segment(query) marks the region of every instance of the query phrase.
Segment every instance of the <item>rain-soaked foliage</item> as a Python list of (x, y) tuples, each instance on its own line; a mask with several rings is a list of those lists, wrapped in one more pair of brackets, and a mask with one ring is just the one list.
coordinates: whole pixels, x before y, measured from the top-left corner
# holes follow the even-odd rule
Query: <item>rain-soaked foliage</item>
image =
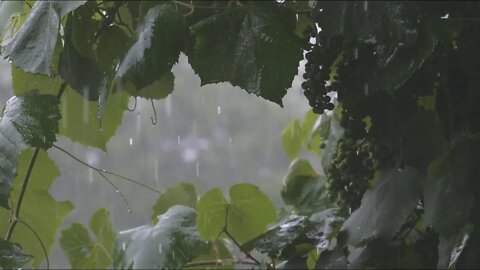
[[(0, 231), (6, 237), (0, 241), (0, 268), (49, 268), (52, 256), (57, 256), (59, 246), (72, 269), (231, 268), (267, 269), (396, 268), (479, 268), (480, 243), (480, 84), (475, 83), (480, 75), (480, 6), (479, 2), (279, 1), (24, 1), (0, 2), (1, 54), (11, 65), (11, 97), (5, 105), (0, 122)], [(235, 110), (228, 117), (221, 101), (191, 98), (210, 87), (225, 88), (256, 95), (283, 108), (286, 94), (299, 79), (310, 109), (302, 119), (294, 119), (275, 135), (261, 131), (275, 116), (264, 111)], [(291, 161), (282, 180), (277, 168), (263, 169), (264, 175), (273, 174), (270, 184), (258, 186), (251, 183), (232, 183), (222, 178), (238, 174), (238, 159), (203, 172), (198, 153), (205, 153), (204, 163), (216, 164), (221, 158), (206, 154), (216, 147), (252, 153), (258, 145), (271, 145), (272, 138), (281, 142), (285, 153), (272, 151), (262, 163), (280, 156)], [(154, 197), (152, 210), (141, 226), (117, 222), (97, 197), (115, 200), (131, 213)], [(172, 177), (171, 163), (176, 161), (171, 149), (181, 149), (181, 159), (195, 175), (217, 180), (207, 185), (208, 191), (187, 180), (175, 185), (165, 180)], [(94, 154), (80, 157), (74, 146), (62, 147), (66, 141), (108, 152), (108, 159), (125, 171), (140, 166), (127, 175), (101, 167)], [(81, 220), (70, 220), (77, 196), (94, 208), (88, 226)], [(144, 134), (151, 131), (139, 120), (142, 107), (152, 108), (147, 122), (170, 136), (170, 140), (148, 139)], [(88, 177), (69, 181), (62, 170), (68, 160), (77, 163)], [(95, 179), (103, 181), (115, 197), (85, 187)], [(249, 155), (249, 165), (240, 170), (244, 178), (261, 177)], [(180, 126), (185, 119), (179, 110), (195, 118), (204, 118), (206, 125)], [(119, 138), (129, 154), (119, 156), (106, 145)], [(249, 109), (246, 100), (232, 94), (224, 104)], [(53, 195), (56, 181), (73, 194), (71, 199)], [(187, 83), (185, 66), (198, 75), (198, 86)], [(188, 89), (173, 109), (172, 97), (179, 88)], [(132, 114), (137, 118), (132, 132), (121, 126)], [(213, 132), (207, 122), (215, 117), (224, 127)], [(155, 150), (138, 156), (133, 148), (137, 145)], [(211, 113), (199, 115), (198, 108), (204, 108), (212, 107)], [(170, 131), (174, 120), (183, 132)], [(276, 188), (276, 201), (269, 197), (271, 189)], [(210, 132), (214, 142), (201, 137)], [(178, 172), (177, 179), (189, 175)], [(236, 137), (235, 130), (247, 135)], [(158, 113), (155, 104), (163, 104)]]

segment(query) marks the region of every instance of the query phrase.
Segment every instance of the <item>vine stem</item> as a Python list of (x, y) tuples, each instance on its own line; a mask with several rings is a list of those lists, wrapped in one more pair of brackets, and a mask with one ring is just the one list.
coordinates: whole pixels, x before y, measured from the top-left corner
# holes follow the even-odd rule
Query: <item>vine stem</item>
[(78, 158), (61, 147), (54, 144), (53, 143), (53, 148), (54, 148), (66, 154), (73, 159), (85, 166), (89, 168), (94, 170), (101, 175), (106, 174), (108, 174), (136, 184), (150, 190), (159, 194), (162, 194), (162, 192), (154, 188), (142, 183), (138, 181), (124, 176), (107, 170), (98, 168), (93, 166)]
[(40, 150), (40, 148), (35, 148), (34, 152), (31, 159), (24, 179), (21, 189), (19, 197), (18, 202), (15, 209), (14, 214), (9, 225), (5, 239), (6, 241), (10, 241), (12, 235), (18, 221), (19, 216), (21, 207), (26, 190), (29, 180), (32, 171)]

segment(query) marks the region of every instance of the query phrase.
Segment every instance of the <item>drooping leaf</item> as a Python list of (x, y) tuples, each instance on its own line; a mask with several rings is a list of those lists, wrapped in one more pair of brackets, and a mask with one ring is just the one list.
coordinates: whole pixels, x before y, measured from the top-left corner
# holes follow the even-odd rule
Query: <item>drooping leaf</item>
[(33, 257), (26, 254), (21, 249), (20, 245), (13, 243), (0, 239), (0, 268), (5, 269), (10, 269), (21, 268)]
[(86, 2), (87, 1), (36, 1), (32, 8), (26, 21), (15, 35), (9, 39), (5, 41), (2, 47), (2, 55), (6, 56), (17, 66), (28, 72), (50, 75), (51, 72), (52, 60), (58, 35), (61, 18), (68, 13)]
[(446, 237), (457, 234), (459, 229), (465, 225), (470, 215), (471, 209), (474, 203), (474, 184), (476, 180), (476, 172), (478, 168), (476, 161), (479, 157), (478, 152), (479, 148), (469, 143), (461, 143), (451, 150), (433, 162), (429, 168), (429, 176), (424, 188), (425, 210), (425, 218), (427, 223), (432, 224), (437, 232)]
[(106, 145), (108, 141), (115, 133), (122, 122), (123, 114), (127, 107), (128, 99), (128, 94), (124, 92), (120, 92), (110, 95), (106, 102), (104, 115), (101, 121), (98, 118), (98, 102), (94, 101), (89, 101), (85, 99), (79, 94), (68, 87), (63, 95), (61, 99), (61, 105), (62, 119), (60, 123), (60, 135), (63, 135), (74, 141), (101, 149), (106, 151)]
[(58, 131), (58, 122), (60, 118), (60, 114), (58, 108), (58, 101), (56, 97), (51, 95), (39, 95), (36, 93), (30, 93), (22, 97), (13, 97), (7, 102), (3, 116), (0, 120), (0, 201), (0, 206), (8, 209), (8, 200), (16, 174), (16, 167), (21, 151), (29, 147), (39, 147), (43, 149), (49, 149), (56, 139), (56, 134)]
[(231, 186), (229, 191), (230, 197), (230, 203), (225, 199), (221, 190), (217, 188), (211, 190), (203, 195), (199, 200), (196, 206), (198, 218), (197, 219), (197, 228), (201, 238), (207, 240), (216, 238), (225, 228), (235, 239), (241, 243), (251, 239), (264, 231), (267, 225), (276, 220), (276, 213), (274, 205), (264, 193), (259, 190), (256, 185), (246, 184), (238, 184)]
[(192, 184), (183, 182), (173, 187), (169, 188), (161, 194), (159, 198), (153, 207), (153, 214), (152, 219), (154, 224), (156, 224), (158, 215), (165, 213), (168, 209), (175, 205), (182, 205), (194, 208), (197, 201), (197, 195), (195, 187)]
[(129, 81), (133, 83), (137, 89), (141, 89), (153, 83), (161, 78), (165, 74), (169, 72), (179, 56), (180, 52), (184, 46), (184, 40), (186, 29), (183, 19), (169, 4), (161, 4), (150, 8), (145, 16), (143, 24), (138, 30), (138, 36), (137, 40), (130, 48), (121, 63), (117, 72), (117, 77), (119, 77), (124, 81)]
[(373, 238), (390, 240), (400, 228), (414, 209), (420, 197), (422, 183), (422, 179), (417, 171), (412, 168), (408, 167), (403, 169), (387, 169), (380, 171), (378, 179), (374, 186), (364, 194), (360, 208), (353, 212), (349, 219), (344, 223), (342, 230), (347, 232), (349, 244), (359, 245)]
[(292, 160), (298, 157), (300, 153), (303, 140), (303, 130), (299, 120), (297, 119), (293, 119), (282, 132), (281, 141), (283, 148), (290, 160)]
[(75, 90), (88, 100), (98, 100), (100, 87), (103, 78), (102, 73), (95, 63), (93, 56), (89, 57), (82, 55), (77, 49), (74, 44), (73, 35), (74, 30), (73, 25), (73, 17), (69, 15), (65, 29), (65, 41), (63, 51), (61, 52), (58, 72), (61, 78)]
[(200, 254), (208, 252), (208, 247), (207, 243), (201, 240), (195, 228), (195, 210), (185, 206), (178, 205), (172, 207), (165, 213), (158, 217), (158, 223), (155, 225), (146, 225), (120, 232), (118, 236), (115, 251), (115, 261), (113, 267), (116, 269), (178, 269), (195, 258)]
[[(29, 181), (27, 193), (23, 198), (20, 219), (34, 228), (36, 232), (40, 237), (48, 253), (50, 252), (55, 242), (57, 231), (63, 223), (65, 218), (74, 208), (73, 204), (69, 201), (57, 201), (50, 195), (49, 190), (53, 183), (60, 173), (53, 160), (52, 161), (44, 151), (40, 151), (32, 171)], [(17, 225), (12, 236), (12, 241), (21, 244), (25, 252), (33, 256), (32, 264), (35, 268), (39, 268), (45, 257), (43, 250), (34, 234), (24, 225), (21, 223)], [(21, 155), (17, 166), (18, 174), (15, 180), (14, 186), (11, 197), (14, 205), (17, 203), (22, 183), (32, 156), (33, 150), (24, 150)], [(0, 212), (0, 232), (3, 236), (7, 230), (9, 217), (9, 211), (2, 209)]]
[(282, 198), (285, 204), (293, 206), (298, 213), (308, 215), (320, 210), (329, 204), (326, 195), (326, 190), (324, 186), (325, 181), (326, 180), (315, 172), (308, 160), (302, 159), (296, 159), (292, 161), (283, 181), (283, 187), (281, 193)]
[(294, 33), (295, 27), (285, 27), (282, 22), (290, 22), (289, 17), (295, 14), (285, 14), (281, 23), (275, 15), (268, 12), (262, 12), (253, 8), (234, 8), (219, 14), (211, 16), (193, 25), (192, 29), (195, 39), (194, 47), (189, 54), (189, 60), (193, 68), (200, 76), (202, 85), (211, 83), (228, 82), (232, 84), (280, 105), (282, 104), (282, 98), (286, 93), (286, 89), (290, 87), (293, 79), (297, 72), (298, 63), (302, 56), (301, 44)]
[(96, 241), (92, 240), (87, 229), (78, 223), (74, 223), (67, 229), (63, 231), (60, 241), (60, 244), (62, 248), (66, 253), (72, 268), (79, 269), (105, 269), (114, 262), (112, 258), (116, 234), (113, 229), (112, 225), (109, 220), (109, 212), (105, 209), (100, 209), (91, 216), (90, 228), (95, 235)]

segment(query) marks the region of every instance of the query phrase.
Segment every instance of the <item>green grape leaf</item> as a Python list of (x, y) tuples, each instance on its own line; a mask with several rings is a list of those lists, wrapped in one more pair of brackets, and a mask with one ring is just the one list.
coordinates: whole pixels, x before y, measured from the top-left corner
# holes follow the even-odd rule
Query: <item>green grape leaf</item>
[(117, 26), (109, 26), (103, 31), (99, 37), (97, 46), (95, 51), (96, 61), (99, 69), (104, 72), (109, 72), (115, 64), (117, 64), (127, 51), (129, 43), (129, 38), (121, 28)]
[(21, 268), (33, 257), (26, 254), (21, 249), (20, 245), (13, 243), (0, 239), (0, 268), (5, 269), (14, 269)]
[(93, 56), (93, 52), (92, 48), (96, 40), (95, 35), (98, 30), (101, 22), (94, 19), (96, 3), (92, 1), (88, 1), (86, 4), (81, 6), (75, 10), (69, 20), (71, 20), (71, 24), (72, 29), (71, 34), (71, 41), (74, 47), (83, 57), (92, 58)]
[(292, 119), (288, 125), (282, 132), (281, 137), (281, 141), (283, 148), (290, 160), (292, 160), (298, 157), (301, 151), (301, 147), (303, 142), (303, 130), (300, 121), (297, 119)]
[(201, 254), (208, 252), (208, 244), (201, 240), (195, 228), (195, 210), (186, 206), (178, 205), (172, 207), (165, 213), (158, 217), (158, 223), (155, 225), (145, 225), (124, 231), (119, 233), (116, 244), (114, 258), (114, 269), (178, 269)]
[(193, 68), (200, 76), (202, 85), (211, 83), (228, 82), (235, 86), (239, 86), (248, 92), (282, 105), (282, 98), (286, 93), (286, 89), (291, 88), (292, 81), (297, 72), (297, 66), (302, 57), (301, 43), (294, 33), (295, 26), (286, 28), (284, 24), (291, 21), (289, 17), (295, 14), (286, 14), (282, 21), (278, 20), (279, 16), (266, 12), (261, 12), (254, 8), (234, 8), (216, 15), (214, 15), (202, 20), (191, 27), (195, 39), (194, 46), (189, 53), (189, 60)]
[(115, 133), (122, 122), (123, 117), (123, 113), (127, 107), (128, 101), (128, 94), (124, 92), (120, 92), (110, 95), (105, 105), (105, 112), (101, 122), (98, 118), (98, 101), (89, 101), (85, 99), (79, 94), (68, 87), (62, 96), (60, 105), (63, 118), (60, 123), (60, 135), (63, 135), (74, 141), (90, 146), (96, 147), (105, 151), (107, 142)]
[[(27, 193), (23, 199), (20, 218), (24, 222), (32, 227), (40, 237), (48, 253), (51, 250), (55, 242), (57, 231), (63, 223), (65, 218), (74, 208), (73, 204), (69, 201), (57, 201), (50, 195), (49, 190), (53, 183), (60, 173), (53, 160), (52, 161), (44, 151), (40, 151), (37, 158), (30, 177)], [(24, 224), (20, 223), (17, 226), (12, 236), (12, 241), (16, 242), (22, 245), (24, 251), (33, 256), (32, 264), (36, 269), (46, 259), (42, 248), (34, 234)], [(17, 166), (18, 174), (15, 180), (11, 197), (14, 205), (17, 203), (22, 183), (32, 156), (33, 150), (27, 149), (21, 155)], [(3, 236), (7, 230), (10, 214), (8, 210), (0, 209), (0, 232)]]
[(23, 71), (22, 69), (18, 67), (12, 66), (12, 87), (14, 95), (20, 96), (25, 94), (33, 90), (37, 90), (41, 94), (47, 94), (56, 95), (62, 83), (61, 79), (57, 77), (50, 77), (45, 75), (39, 74), (35, 74)]
[(303, 133), (302, 132), (303, 141), (306, 141), (311, 133), (314, 126), (320, 115), (314, 113), (312, 109), (311, 109), (309, 110), (308, 110), (304, 117), (304, 120), (302, 125), (302, 129)]
[(297, 159), (292, 161), (286, 174), (283, 180), (283, 185), (281, 193), (282, 198), (285, 204), (294, 206), (294, 208), (299, 214), (308, 215), (320, 210), (329, 205), (326, 195), (324, 184), (326, 180), (315, 172), (308, 160), (302, 159)]
[(133, 83), (137, 89), (141, 89), (153, 83), (165, 74), (169, 72), (174, 64), (178, 59), (180, 52), (184, 46), (184, 40), (186, 28), (183, 18), (168, 4), (160, 4), (150, 8), (145, 16), (143, 24), (139, 29), (137, 41), (131, 46), (123, 60), (122, 60), (117, 72), (117, 77), (119, 77), (124, 81), (129, 81)]
[(365, 193), (362, 199), (361, 206), (356, 210), (352, 214), (343, 225), (342, 229), (347, 233), (349, 243), (356, 246), (361, 245), (367, 241), (375, 238), (380, 239), (390, 240), (405, 222), (407, 218), (415, 208), (420, 197), (422, 185), (422, 179), (417, 171), (412, 168), (408, 167), (403, 169), (387, 169), (380, 171), (377, 181), (373, 187)]
[(3, 117), (0, 120), (0, 205), (1, 206), (9, 209), (8, 200), (16, 174), (16, 167), (21, 151), (29, 147), (39, 147), (43, 149), (49, 149), (56, 140), (56, 134), (58, 131), (58, 122), (60, 118), (60, 113), (58, 109), (58, 101), (56, 97), (51, 95), (39, 95), (36, 93), (30, 93), (21, 97), (13, 97), (7, 101)]
[(153, 213), (152, 220), (155, 225), (158, 221), (157, 219), (158, 215), (164, 214), (169, 208), (175, 205), (182, 205), (194, 208), (196, 204), (197, 200), (197, 195), (195, 187), (192, 184), (183, 182), (173, 187), (169, 188), (162, 193), (159, 198), (156, 202), (153, 207)]
[(434, 161), (429, 168), (429, 176), (424, 188), (424, 199), (425, 219), (427, 223), (432, 224), (436, 231), (446, 237), (457, 234), (459, 229), (464, 226), (470, 216), (470, 212), (474, 202), (474, 184), (476, 172), (478, 169), (477, 161), (479, 157), (478, 152), (480, 148), (468, 143), (462, 143), (456, 145), (453, 149)]
[(73, 10), (87, 1), (36, 1), (31, 10), (27, 19), (15, 35), (5, 41), (2, 46), (2, 54), (10, 60), (17, 66), (28, 72), (50, 75), (51, 73), (52, 60), (58, 36), (60, 23), (60, 19), (69, 12)]
[(145, 87), (139, 90), (136, 90), (132, 83), (127, 83), (126, 89), (128, 93), (132, 96), (136, 97), (140, 97), (148, 99), (162, 99), (166, 97), (173, 92), (174, 88), (174, 74), (170, 71), (162, 75), (160, 79)]
[(80, 224), (76, 223), (72, 223), (70, 227), (62, 232), (62, 235), (60, 241), (60, 245), (65, 252), (72, 267), (76, 269), (104, 269), (113, 263), (112, 256), (115, 244), (116, 234), (109, 219), (109, 212), (105, 209), (99, 209), (92, 215), (90, 223), (90, 228), (95, 235), (97, 241), (93, 241), (90, 236), (87, 229)]
[(215, 238), (225, 229), (238, 241), (242, 243), (253, 238), (263, 232), (268, 224), (273, 223), (276, 219), (276, 213), (274, 205), (264, 193), (260, 191), (258, 187), (254, 185), (245, 183), (233, 185), (229, 190), (230, 204), (226, 201), (221, 190), (217, 188), (211, 190), (203, 195), (197, 203), (196, 207), (198, 216), (197, 219), (197, 229), (202, 239), (207, 240)]
[(93, 58), (84, 56), (76, 49), (73, 39), (73, 32), (74, 32), (72, 16), (70, 16), (65, 27), (65, 44), (60, 56), (59, 68), (58, 72), (61, 78), (67, 83), (76, 91), (89, 100), (98, 100), (99, 96), (99, 91), (102, 80), (102, 73), (97, 66)]

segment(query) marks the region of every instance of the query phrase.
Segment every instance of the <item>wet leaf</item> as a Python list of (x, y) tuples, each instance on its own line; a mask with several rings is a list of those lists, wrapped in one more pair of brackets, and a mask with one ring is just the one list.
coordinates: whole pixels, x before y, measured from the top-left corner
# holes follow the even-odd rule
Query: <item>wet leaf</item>
[(308, 160), (302, 159), (297, 159), (292, 161), (283, 181), (284, 184), (281, 193), (282, 198), (285, 204), (293, 206), (296, 212), (300, 214), (308, 215), (320, 210), (329, 205), (326, 195), (327, 195), (325, 187), (325, 179), (315, 172)]
[(130, 40), (129, 38), (121, 28), (117, 26), (109, 26), (102, 32), (98, 39), (98, 44), (95, 51), (96, 58), (96, 62), (100, 70), (104, 72), (108, 72), (112, 70), (112, 67), (119, 63), (127, 51)]
[(165, 213), (168, 209), (175, 205), (182, 205), (194, 208), (196, 204), (197, 200), (197, 195), (195, 187), (192, 184), (183, 182), (173, 187), (169, 188), (162, 193), (157, 201), (153, 207), (153, 214), (152, 219), (154, 224), (156, 224), (158, 215)]
[(129, 92), (131, 96), (144, 98), (149, 99), (162, 99), (166, 97), (173, 92), (174, 88), (174, 80), (175, 78), (173, 72), (167, 72), (158, 80), (147, 86), (139, 90), (134, 87), (131, 83), (127, 85), (127, 92)]
[(60, 118), (60, 114), (58, 108), (58, 101), (56, 97), (51, 95), (39, 95), (36, 93), (30, 93), (22, 97), (13, 97), (7, 101), (3, 117), (0, 120), (0, 202), (1, 207), (8, 208), (8, 200), (16, 174), (16, 169), (21, 151), (29, 147), (39, 147), (43, 149), (48, 149), (56, 140), (56, 134), (58, 131), (58, 122)]
[(303, 130), (300, 123), (299, 119), (293, 119), (283, 131), (281, 137), (281, 141), (283, 148), (290, 160), (292, 160), (298, 157), (301, 151), (301, 147), (303, 142)]
[(184, 40), (186, 29), (183, 19), (169, 4), (161, 4), (149, 9), (144, 19), (143, 24), (138, 30), (138, 36), (137, 40), (130, 48), (122, 61), (116, 75), (124, 81), (129, 81), (133, 83), (137, 89), (141, 89), (153, 83), (164, 75), (169, 72), (174, 64), (178, 59), (180, 52), (184, 46)]
[(347, 232), (349, 243), (356, 246), (360, 245), (374, 238), (390, 240), (405, 222), (407, 218), (415, 208), (420, 197), (422, 184), (422, 179), (417, 171), (412, 168), (408, 167), (404, 169), (388, 169), (380, 171), (378, 179), (374, 186), (364, 194), (360, 208), (353, 212), (349, 219), (348, 218), (341, 229)]
[(185, 206), (178, 205), (172, 207), (165, 214), (158, 216), (158, 223), (155, 225), (146, 225), (120, 232), (117, 239), (115, 250), (115, 261), (113, 267), (116, 269), (178, 269), (195, 258), (200, 254), (209, 252), (207, 243), (201, 240), (195, 228), (195, 210)]
[[(49, 191), (53, 183), (60, 173), (53, 160), (52, 161), (44, 151), (40, 151), (30, 177), (27, 193), (23, 199), (20, 217), (22, 221), (32, 226), (40, 237), (48, 252), (50, 252), (55, 242), (57, 231), (63, 223), (68, 214), (73, 210), (74, 206), (70, 201), (58, 201), (53, 198)], [(21, 244), (25, 252), (33, 256), (32, 264), (35, 268), (39, 268), (45, 257), (43, 250), (34, 234), (24, 225), (20, 223), (17, 226), (12, 236), (12, 241)], [(33, 150), (24, 150), (21, 155), (17, 166), (18, 174), (15, 180), (13, 190), (11, 196), (14, 205), (17, 203), (22, 183), (32, 156)], [(8, 222), (10, 214), (8, 210), (0, 209), (0, 234), (5, 235), (8, 226)]]
[(0, 268), (5, 269), (10, 269), (21, 268), (30, 260), (32, 256), (23, 253), (22, 249), (21, 249), (20, 245), (13, 243), (0, 239)]
[(17, 66), (28, 72), (50, 75), (51, 72), (52, 60), (58, 35), (60, 23), (60, 19), (68, 13), (86, 2), (87, 1), (37, 1), (33, 6), (26, 21), (14, 36), (4, 42), (2, 49), (2, 55), (6, 56), (10, 60)]
[[(282, 97), (286, 94), (286, 90), (291, 86), (293, 78), (297, 73), (297, 66), (302, 57), (302, 48), (297, 36), (293, 33), (295, 26), (290, 32), (274, 15), (267, 12), (261, 12), (253, 8), (235, 8), (204, 19), (192, 26), (192, 31), (195, 38), (194, 48), (189, 53), (189, 60), (193, 68), (200, 76), (202, 85), (213, 83), (228, 82), (235, 86), (239, 86), (248, 92), (282, 105)], [(291, 14), (287, 14), (281, 22), (287, 22)]]
[(264, 231), (267, 225), (276, 220), (276, 211), (274, 205), (264, 193), (260, 191), (258, 187), (253, 184), (235, 184), (229, 189), (230, 199), (230, 203), (225, 199), (221, 190), (217, 188), (211, 190), (203, 195), (199, 200), (196, 206), (198, 218), (197, 219), (197, 229), (202, 239), (207, 240), (216, 238), (225, 228), (235, 239), (241, 243), (251, 239)]

